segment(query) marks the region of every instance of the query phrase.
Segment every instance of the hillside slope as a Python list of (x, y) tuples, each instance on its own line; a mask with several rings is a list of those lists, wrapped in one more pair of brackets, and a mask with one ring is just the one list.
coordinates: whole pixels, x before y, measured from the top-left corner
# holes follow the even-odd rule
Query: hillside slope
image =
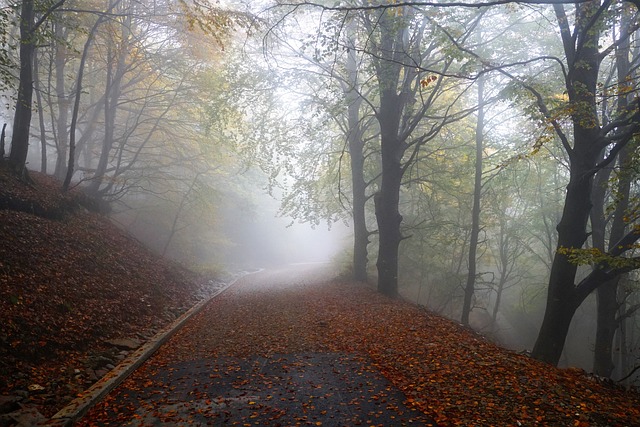
[[(45, 415), (51, 415), (104, 374), (134, 346), (170, 322), (200, 299), (206, 291), (205, 280), (179, 266), (157, 257), (112, 224), (103, 216), (88, 211), (81, 195), (75, 192), (62, 196), (58, 181), (36, 173), (31, 173), (34, 184), (28, 185), (17, 180), (2, 166), (0, 170), (0, 325), (0, 414), (16, 408), (20, 404), (33, 405)], [(114, 346), (113, 340), (124, 338), (129, 340)]]

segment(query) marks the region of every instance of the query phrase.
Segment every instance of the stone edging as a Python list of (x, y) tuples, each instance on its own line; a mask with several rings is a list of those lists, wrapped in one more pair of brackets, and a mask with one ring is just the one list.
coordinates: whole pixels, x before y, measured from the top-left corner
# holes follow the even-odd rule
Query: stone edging
[(112, 370), (103, 377), (57, 413), (45, 423), (40, 425), (48, 427), (69, 427), (79, 420), (87, 411), (121, 383), (177, 332), (191, 317), (198, 313), (212, 300), (237, 282), (241, 278), (237, 278), (229, 284), (218, 290), (206, 299), (197, 304), (178, 318), (170, 325), (161, 330), (152, 338), (132, 353)]

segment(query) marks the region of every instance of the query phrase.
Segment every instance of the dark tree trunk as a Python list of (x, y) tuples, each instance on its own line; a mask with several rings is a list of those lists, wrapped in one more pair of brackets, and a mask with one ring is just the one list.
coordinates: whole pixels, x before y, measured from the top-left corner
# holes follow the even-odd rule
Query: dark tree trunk
[(5, 143), (6, 131), (7, 123), (4, 123), (2, 129), (0, 136), (0, 161), (5, 159), (4, 158), (6, 153), (5, 152)]
[[(608, 176), (606, 171), (600, 172), (599, 183), (594, 189), (594, 174), (602, 169), (597, 163), (612, 164), (620, 151), (624, 151), (631, 135), (638, 126), (636, 112), (632, 117), (625, 107), (619, 113), (619, 117), (628, 117), (628, 132), (619, 137), (614, 148), (604, 149), (609, 145), (598, 119), (596, 103), (596, 89), (599, 66), (602, 59), (598, 51), (600, 18), (605, 15), (608, 4), (601, 6), (597, 0), (576, 5), (576, 22), (573, 36), (562, 6), (555, 6), (567, 59), (568, 71), (566, 86), (572, 108), (573, 135), (574, 139), (573, 147), (568, 147), (568, 140), (564, 141), (570, 161), (570, 181), (567, 188), (563, 213), (558, 229), (558, 243), (550, 275), (545, 316), (532, 355), (536, 358), (555, 365), (561, 356), (570, 322), (577, 308), (592, 291), (608, 282), (616, 280), (627, 270), (598, 264), (588, 276), (579, 283), (575, 283), (577, 266), (568, 259), (571, 252), (582, 249), (587, 237), (587, 220), (591, 215), (594, 246), (604, 249), (604, 235), (605, 231), (603, 205), (604, 197), (603, 188)], [(600, 300), (604, 324), (599, 327), (600, 345), (604, 352), (610, 347), (614, 325), (609, 321), (616, 314), (607, 313), (613, 296), (604, 290)], [(624, 225), (621, 221), (618, 228), (613, 227), (609, 239), (609, 256), (619, 256), (640, 237), (638, 232), (634, 230), (624, 237), (624, 241), (616, 237), (624, 235)], [(611, 371), (611, 364), (602, 356), (597, 356), (603, 372)], [(617, 208), (623, 208), (624, 203), (619, 203)], [(616, 286), (611, 283), (605, 286)]]
[(399, 192), (401, 181), (400, 166), (391, 164), (383, 166), (383, 177), (380, 191), (374, 197), (376, 217), (379, 233), (379, 252), (377, 261), (378, 279), (378, 291), (389, 296), (396, 296), (398, 292), (398, 265), (399, 245), (402, 239), (400, 228), (402, 217), (399, 212)]
[(38, 21), (34, 22), (35, 15), (34, 8), (34, 0), (23, 0), (21, 5), (20, 22), (20, 63), (19, 82), (13, 126), (13, 134), (9, 159), (10, 163), (16, 172), (26, 175), (26, 162), (29, 146), (29, 138), (32, 114), (33, 90), (33, 64), (36, 47), (36, 30), (48, 17), (53, 11), (63, 5), (65, 0), (60, 0), (49, 8)]
[[(567, 187), (564, 210), (558, 228), (558, 249), (554, 257), (550, 274), (545, 313), (538, 337), (532, 352), (533, 357), (551, 364), (556, 365), (560, 359), (572, 317), (584, 298), (580, 298), (575, 288), (574, 282), (576, 277), (577, 265), (569, 260), (568, 255), (564, 249), (581, 249), (587, 238), (587, 233), (586, 229), (591, 207), (591, 191), (593, 179), (589, 174), (595, 165), (595, 160), (579, 159), (583, 161), (573, 161), (571, 167), (571, 181)], [(585, 136), (583, 129), (576, 129), (576, 135)]]
[(9, 160), (13, 168), (19, 173), (24, 173), (29, 146), (29, 137), (32, 113), (33, 85), (33, 60), (35, 49), (35, 39), (33, 31), (34, 17), (34, 0), (22, 0), (20, 20), (20, 61), (19, 84), (13, 126), (13, 135)]
[(382, 173), (380, 188), (374, 199), (379, 236), (379, 250), (377, 262), (378, 278), (378, 291), (386, 295), (393, 296), (398, 295), (398, 266), (399, 246), (402, 239), (401, 228), (402, 217), (399, 211), (399, 198), (403, 172), (401, 163), (402, 153), (402, 145), (398, 135), (400, 116), (402, 109), (402, 101), (394, 89), (384, 89), (380, 98), (379, 120), (381, 132), (381, 151)]
[[(587, 239), (587, 226), (592, 205), (591, 201), (593, 177), (597, 160), (603, 147), (597, 117), (595, 95), (600, 60), (598, 51), (599, 31), (590, 22), (598, 7), (597, 1), (576, 5), (576, 32), (580, 35), (577, 39), (572, 37), (561, 5), (556, 7), (568, 64), (569, 72), (566, 82), (570, 102), (574, 107), (572, 114), (574, 145), (569, 152), (570, 160), (570, 179), (566, 191), (563, 213), (557, 228), (558, 232), (558, 242), (551, 269), (547, 294), (547, 301), (543, 321), (532, 353), (533, 357), (554, 365), (560, 360), (571, 321), (576, 310), (588, 294), (577, 291), (575, 284), (577, 265), (569, 260), (568, 251), (582, 248)], [(580, 49), (576, 48), (576, 43), (580, 44)]]
[(353, 278), (357, 281), (367, 281), (368, 248), (369, 240), (369, 233), (366, 223), (366, 183), (364, 179), (364, 166), (363, 145), (360, 137), (359, 141), (349, 142), (350, 150), (350, 161), (351, 165), (353, 201), (352, 211), (354, 230)]
[[(101, 152), (95, 172), (88, 189), (90, 193), (97, 195), (104, 179), (113, 144), (114, 130), (117, 108), (118, 87), (117, 80), (113, 77), (115, 73), (110, 63), (107, 72), (107, 78), (104, 101), (104, 119), (105, 123), (103, 144), (101, 150)], [(112, 62), (116, 59), (112, 57)]]
[(378, 24), (380, 33), (379, 60), (376, 66), (376, 73), (380, 90), (380, 105), (377, 114), (381, 137), (381, 178), (380, 189), (374, 198), (375, 210), (379, 236), (379, 249), (377, 262), (378, 278), (378, 291), (386, 295), (393, 296), (398, 295), (398, 268), (399, 246), (402, 239), (401, 228), (402, 217), (399, 211), (399, 202), (403, 173), (402, 160), (405, 150), (404, 141), (400, 139), (400, 121), (406, 100), (402, 93), (398, 93), (398, 87), (404, 50), (402, 35), (404, 26), (393, 20), (388, 12), (382, 12)]

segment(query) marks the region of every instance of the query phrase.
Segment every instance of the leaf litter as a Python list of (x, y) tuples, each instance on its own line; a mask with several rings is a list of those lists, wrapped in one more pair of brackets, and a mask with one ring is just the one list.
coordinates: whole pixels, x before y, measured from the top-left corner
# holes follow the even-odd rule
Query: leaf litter
[[(258, 356), (269, 360), (292, 354), (342, 354), (353, 355), (370, 364), (366, 369), (379, 371), (406, 396), (403, 404), (420, 411), (432, 418), (441, 426), (640, 426), (640, 395), (634, 390), (627, 390), (599, 380), (578, 369), (559, 369), (497, 346), (472, 331), (408, 302), (386, 298), (364, 285), (337, 280), (278, 289), (252, 286), (247, 278), (213, 301), (158, 352), (155, 357), (121, 386), (119, 393), (141, 389), (144, 380), (166, 367), (191, 361), (228, 359), (237, 361), (210, 368), (211, 381), (220, 375), (239, 375), (238, 381), (250, 382), (259, 380), (256, 374), (247, 376), (239, 365)], [(118, 413), (118, 399), (112, 395), (90, 412), (82, 425), (103, 425), (111, 413)], [(313, 425), (324, 421), (306, 419), (295, 425)], [(374, 393), (369, 399), (385, 399), (384, 393)], [(291, 425), (277, 423), (278, 416), (271, 425)]]

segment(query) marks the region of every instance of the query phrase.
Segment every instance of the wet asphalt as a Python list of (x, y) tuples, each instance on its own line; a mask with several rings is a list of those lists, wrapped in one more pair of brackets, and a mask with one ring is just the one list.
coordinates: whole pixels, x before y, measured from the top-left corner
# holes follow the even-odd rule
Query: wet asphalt
[[(135, 386), (120, 387), (113, 391), (101, 405), (81, 421), (79, 425), (104, 426), (322, 426), (328, 427), (356, 426), (437, 426), (432, 419), (406, 404), (406, 397), (377, 370), (366, 356), (355, 354), (321, 352), (315, 353), (273, 354), (268, 356), (216, 357), (152, 364), (141, 374), (134, 375)], [(296, 266), (297, 276), (304, 271), (319, 275), (318, 266)], [(258, 282), (261, 277), (269, 277), (270, 283), (278, 283), (278, 274), (256, 275), (254, 280)], [(164, 352), (171, 351), (170, 341), (162, 347)]]

